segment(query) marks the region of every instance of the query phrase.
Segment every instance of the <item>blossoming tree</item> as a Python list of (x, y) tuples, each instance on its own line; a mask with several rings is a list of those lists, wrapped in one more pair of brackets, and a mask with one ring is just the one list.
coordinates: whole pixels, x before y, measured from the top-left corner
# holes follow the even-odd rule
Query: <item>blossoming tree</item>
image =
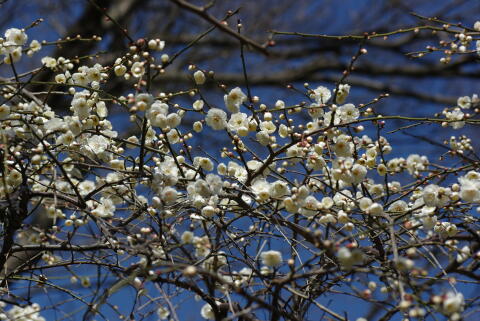
[[(437, 162), (416, 151), (394, 158), (387, 128), (391, 120), (403, 121), (401, 129), (423, 125), (450, 127), (457, 130), (477, 124), (480, 101), (477, 95), (460, 97), (457, 103), (430, 117), (419, 118), (406, 115), (380, 115), (375, 106), (389, 94), (358, 104), (349, 101), (349, 77), (354, 71), (355, 63), (368, 53), (368, 41), (382, 34), (366, 34), (339, 82), (324, 86), (305, 84), (302, 90), (289, 85), (287, 92), (299, 100), (292, 105), (280, 99), (267, 100), (255, 95), (249, 85), (247, 69), (243, 69), (244, 85), (232, 89), (216, 81), (215, 72), (192, 65), (188, 67), (191, 83), (182, 90), (167, 93), (152, 85), (178, 55), (169, 56), (165, 43), (159, 39), (131, 39), (127, 30), (121, 29), (130, 44), (113, 65), (102, 65), (92, 57), (51, 57), (40, 54), (46, 46), (77, 41), (102, 41), (101, 37), (63, 39), (53, 43), (28, 39), (30, 30), (40, 23), (40, 19), (28, 27), (7, 29), (0, 41), (2, 64), (0, 115), (0, 198), (2, 245), (0, 254), (1, 280), (1, 320), (92, 319), (140, 319), (185, 320), (193, 315), (212, 320), (327, 320), (478, 319), (478, 297), (471, 292), (479, 280), (480, 241), (477, 208), (480, 197), (480, 160), (468, 136), (448, 137), (444, 158)], [(452, 63), (458, 56), (477, 55), (480, 21), (472, 27), (431, 18), (420, 29), (441, 33), (444, 38), (439, 45), (412, 54), (417, 57), (442, 52), (442, 63)], [(244, 49), (250, 48), (268, 53), (268, 46), (259, 46), (241, 33), (241, 24), (234, 29), (207, 16), (203, 8), (178, 0), (179, 5), (204, 15), (213, 25), (240, 42), (241, 59), (245, 67)], [(62, 113), (45, 103), (51, 95), (60, 95), (69, 100), (70, 109)], [(104, 88), (113, 79), (121, 79), (130, 89), (122, 96), (114, 95)], [(204, 94), (203, 85), (216, 82), (223, 92), (217, 100)], [(197, 148), (199, 137), (206, 131), (213, 140), (209, 150)], [(38, 59), (35, 70), (19, 71), (26, 59)], [(53, 73), (52, 79), (37, 81), (36, 76), (45, 71)], [(348, 300), (359, 307), (351, 310), (339, 303)], [(38, 84), (47, 87), (48, 91), (34, 91)], [(108, 115), (114, 109), (123, 111), (117, 116)], [(136, 129), (126, 133), (126, 122)], [(399, 29), (389, 35), (407, 32)]]

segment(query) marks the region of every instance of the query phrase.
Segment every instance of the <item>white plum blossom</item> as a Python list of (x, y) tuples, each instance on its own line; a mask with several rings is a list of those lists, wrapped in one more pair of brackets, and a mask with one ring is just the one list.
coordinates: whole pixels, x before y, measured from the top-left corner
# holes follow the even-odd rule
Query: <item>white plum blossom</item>
[(184, 231), (181, 236), (181, 239), (183, 243), (189, 244), (193, 242), (194, 235), (193, 232), (189, 231)]
[(463, 109), (468, 109), (470, 108), (472, 104), (472, 100), (471, 97), (467, 96), (462, 96), (464, 97), (460, 97), (457, 99), (457, 103), (458, 107), (462, 108)]
[(316, 198), (312, 195), (310, 195), (305, 198), (303, 202), (301, 202), (301, 207), (299, 211), (299, 213), (307, 217), (311, 217), (317, 215), (318, 213), (319, 208), (320, 204)]
[(203, 318), (209, 320), (215, 320), (215, 315), (213, 310), (210, 304), (206, 303), (206, 304), (202, 306), (200, 313), (202, 317)]
[(399, 213), (403, 213), (408, 210), (408, 205), (405, 201), (401, 200), (397, 200), (388, 207), (388, 212)]
[(167, 125), (171, 128), (175, 128), (179, 126), (181, 122), (181, 118), (179, 114), (177, 113), (171, 113), (167, 115), (166, 120)]
[(135, 100), (135, 105), (140, 111), (144, 111), (150, 108), (154, 101), (154, 97), (150, 94), (144, 93), (140, 93), (136, 95)]
[(162, 201), (163, 201), (168, 205), (173, 203), (177, 201), (178, 195), (178, 194), (177, 190), (170, 186), (166, 186), (162, 191), (160, 196), (161, 196)]
[[(247, 163), (247, 168), (252, 171), (256, 171), (260, 169), (264, 164), (264, 162), (263, 161), (253, 160), (249, 160)], [(264, 177), (270, 173), (271, 171), (271, 169), (275, 168), (275, 163), (274, 163), (269, 166), (267, 166), (261, 174), (262, 177)]]
[(89, 80), (87, 74), (84, 72), (78, 72), (72, 74), (72, 78), (75, 84), (75, 85), (82, 86), (87, 86), (89, 82)]
[(342, 247), (338, 249), (337, 254), (337, 258), (339, 262), (345, 269), (350, 270), (353, 266), (353, 265), (361, 263), (363, 259), (363, 254), (360, 250), (356, 249), (352, 250), (352, 251), (346, 247)]
[(57, 144), (62, 144), (66, 146), (70, 146), (71, 144), (75, 142), (75, 136), (71, 131), (67, 131), (67, 132), (57, 137), (57, 141), (56, 139)]
[(463, 309), (465, 303), (464, 302), (464, 298), (462, 293), (448, 292), (446, 295), (445, 299), (444, 299), (442, 307), (445, 314), (450, 315), (457, 312), (461, 312)]
[(453, 129), (458, 129), (462, 128), (465, 124), (464, 118), (465, 114), (459, 109), (461, 108), (454, 108), (454, 110), (446, 113), (446, 119), (450, 120), (449, 125), (451, 125)]
[(194, 160), (193, 164), (195, 167), (199, 167), (206, 171), (212, 171), (214, 167), (213, 162), (207, 157), (195, 157)]
[(92, 214), (99, 217), (110, 217), (114, 216), (114, 215), (116, 208), (112, 200), (108, 198), (102, 197), (99, 203), (93, 211), (92, 209)]
[(277, 100), (275, 103), (275, 108), (280, 109), (284, 109), (285, 107), (285, 102), (282, 100)]
[(199, 111), (203, 109), (204, 105), (204, 101), (200, 99), (198, 100), (196, 100), (192, 105), (193, 109), (197, 111)]
[(420, 221), (422, 222), (422, 226), (424, 230), (429, 230), (433, 229), (436, 225), (437, 221), (437, 217), (433, 214), (435, 214), (435, 207), (428, 207), (426, 206), (422, 208), (422, 209), (419, 216), (421, 217)]
[(303, 148), (298, 145), (293, 145), (287, 149), (286, 156), (289, 158), (290, 162), (295, 163), (299, 162), (303, 159), (303, 155), (304, 153)]
[(131, 69), (130, 69), (132, 74), (135, 78), (139, 78), (143, 76), (145, 72), (144, 62), (136, 62), (132, 64)]
[(83, 97), (79, 97), (72, 100), (72, 105), (74, 112), (75, 115), (79, 117), (80, 120), (86, 119), (90, 114), (91, 110), (91, 106), (87, 100)]
[(20, 46), (24, 45), (27, 41), (28, 40), (28, 36), (26, 35), (25, 31), (17, 28), (10, 28), (5, 31), (5, 37), (8, 42), (12, 42), (16, 45)]
[(384, 212), (383, 207), (381, 204), (377, 203), (373, 203), (367, 208), (366, 212), (371, 215), (378, 216), (382, 215)]
[(202, 122), (198, 121), (197, 121), (193, 124), (192, 128), (195, 132), (199, 133), (203, 130), (203, 126)]
[(164, 49), (165, 45), (165, 41), (161, 41), (161, 40), (157, 38), (158, 39), (153, 39), (149, 40), (148, 45), (148, 47), (150, 50), (161, 51)]
[(310, 105), (308, 109), (307, 109), (309, 114), (312, 119), (317, 119), (321, 118), (324, 114), (324, 106), (318, 103), (313, 103), (311, 104)]
[(328, 197), (323, 197), (321, 201), (321, 208), (326, 209), (330, 209), (334, 204), (334, 202), (332, 198), (327, 196)]
[(203, 85), (205, 83), (206, 79), (205, 75), (202, 70), (197, 70), (193, 75), (195, 82), (198, 85)]
[(219, 254), (212, 255), (205, 260), (202, 265), (205, 269), (210, 271), (212, 272), (216, 271), (221, 267), (227, 264), (227, 260), (226, 256), (224, 252), (221, 251), (217, 253)]
[(323, 86), (319, 86), (310, 94), (310, 98), (311, 98), (315, 100), (317, 104), (326, 104), (331, 97), (331, 91), (327, 88)]
[(102, 67), (100, 64), (96, 64), (92, 67), (87, 69), (86, 72), (89, 82), (99, 82), (103, 80)]
[(215, 208), (209, 204), (201, 209), (201, 213), (204, 217), (211, 218), (215, 213)]
[(0, 105), (0, 120), (1, 120), (5, 119), (9, 117), (10, 113), (11, 110), (9, 105), (5, 104), (1, 104), (3, 105)]
[(86, 148), (93, 153), (93, 154), (98, 155), (106, 151), (110, 144), (110, 140), (107, 138), (103, 136), (99, 135), (92, 135), (87, 141)]
[(276, 131), (276, 127), (275, 124), (271, 121), (264, 121), (260, 123), (260, 127), (261, 131), (267, 132), (270, 136), (272, 134)]
[(270, 251), (265, 251), (260, 254), (260, 257), (264, 265), (270, 267), (276, 267), (282, 264), (282, 256), (281, 252), (273, 250), (268, 250)]
[(115, 75), (119, 77), (125, 75), (125, 74), (127, 71), (127, 67), (123, 65), (117, 65), (114, 67), (114, 71)]
[(340, 135), (337, 139), (335, 144), (334, 147), (335, 154), (340, 157), (348, 157), (352, 155), (354, 149), (353, 147), (353, 143), (351, 143), (349, 137), (345, 135)]
[(81, 182), (78, 186), (79, 193), (84, 196), (90, 193), (95, 190), (95, 186), (96, 187), (94, 182), (89, 180), (84, 180), (86, 181)]
[(213, 108), (209, 110), (205, 119), (208, 126), (215, 130), (220, 130), (224, 129), (227, 125), (227, 116), (226, 112), (220, 109), (216, 108)]
[(102, 118), (106, 118), (108, 115), (108, 110), (106, 106), (105, 102), (101, 101), (99, 102), (97, 102), (95, 106), (96, 106), (96, 112), (98, 116)]
[(301, 186), (301, 187), (297, 189), (296, 194), (298, 200), (304, 200), (309, 196), (311, 191), (310, 191), (308, 187), (304, 185)]
[(457, 255), (457, 256), (456, 260), (461, 263), (462, 263), (471, 257), (471, 253), (472, 254), (469, 246), (465, 245), (467, 246), (462, 247), (462, 248)]
[(260, 131), (256, 133), (256, 137), (258, 141), (261, 145), (266, 146), (270, 144), (271, 143), (269, 133), (265, 131)]
[(248, 115), (244, 113), (236, 113), (232, 114), (230, 119), (228, 122), (228, 128), (230, 131), (239, 132), (243, 132), (247, 131), (248, 132), (249, 123), (248, 119)]
[(227, 174), (234, 177), (239, 181), (243, 183), (247, 180), (247, 177), (248, 173), (246, 169), (238, 164), (232, 161), (231, 160), (228, 164), (227, 169)]
[(160, 319), (160, 320), (164, 320), (168, 318), (170, 316), (170, 312), (167, 308), (163, 307), (159, 307), (157, 311), (157, 314)]
[(271, 196), (271, 197), (278, 198), (285, 196), (291, 193), (287, 183), (283, 181), (278, 180), (270, 184), (270, 188), (269, 193)]
[(51, 57), (47, 56), (46, 56), (41, 59), (42, 64), (45, 66), (45, 67), (53, 69), (56, 68), (57, 64), (57, 60)]
[(337, 111), (338, 111), (343, 122), (351, 122), (359, 118), (360, 114), (359, 110), (352, 104), (346, 104), (339, 107), (338, 107)]
[(328, 213), (327, 214), (320, 216), (318, 222), (322, 224), (332, 223), (333, 224), (337, 222), (337, 219), (332, 214)]
[(238, 113), (240, 109), (241, 104), (243, 104), (247, 99), (247, 97), (238, 86), (237, 88), (232, 89), (228, 94), (224, 96), (224, 101), (227, 108), (230, 112), (234, 113)]
[(307, 158), (307, 168), (315, 170), (319, 170), (323, 169), (326, 165), (325, 159), (322, 156), (315, 152), (313, 152), (309, 154)]
[(383, 184), (371, 184), (373, 185), (369, 185), (368, 188), (370, 194), (378, 196), (383, 195), (385, 191), (385, 188)]
[(339, 91), (335, 90), (336, 96), (336, 101), (334, 101), (338, 104), (343, 104), (345, 101), (350, 91), (350, 85), (346, 84), (340, 84), (339, 83), (338, 90)]
[(469, 179), (465, 176), (463, 176), (458, 179), (458, 180), (460, 184), (460, 196), (463, 201), (468, 202), (479, 202), (480, 200), (480, 179)]
[(428, 163), (429, 165), (428, 158), (425, 156), (421, 156), (417, 154), (412, 154), (407, 157), (406, 162), (406, 166), (409, 173), (413, 175), (421, 171), (426, 170)]
[(358, 164), (354, 164), (350, 170), (352, 179), (352, 183), (357, 184), (359, 183), (366, 177), (367, 173), (367, 169), (365, 166)]
[(57, 74), (55, 77), (55, 82), (61, 84), (65, 84), (67, 81), (67, 77), (63, 73), (61, 74)]
[(329, 112), (325, 112), (323, 116), (323, 125), (325, 126), (329, 126), (332, 122), (332, 117), (334, 117), (333, 120), (333, 124), (336, 125), (340, 124), (341, 120), (337, 113), (333, 113), (332, 111), (327, 111)]
[(442, 207), (446, 205), (450, 200), (451, 190), (439, 186), (434, 184), (429, 184), (423, 191), (423, 200), (426, 205), (432, 207)]
[(252, 185), (252, 190), (256, 196), (257, 196), (260, 201), (265, 201), (269, 199), (270, 197), (270, 183), (269, 183), (264, 179), (260, 179), (255, 181)]
[(6, 64), (10, 64), (18, 62), (21, 59), (22, 55), (22, 49), (21, 47), (17, 47), (9, 52), (8, 51), (8, 55), (5, 56), (4, 61)]
[(150, 109), (149, 107), (146, 112), (146, 116), (150, 121), (152, 126), (156, 127), (165, 128), (167, 125), (168, 105), (159, 101), (156, 101), (150, 105)]

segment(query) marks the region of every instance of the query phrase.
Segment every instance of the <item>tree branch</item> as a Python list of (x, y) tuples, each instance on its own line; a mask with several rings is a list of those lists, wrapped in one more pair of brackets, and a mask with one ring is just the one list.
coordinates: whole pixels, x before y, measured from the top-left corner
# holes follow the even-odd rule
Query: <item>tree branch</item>
[(238, 33), (234, 30), (230, 28), (223, 22), (208, 14), (206, 8), (202, 7), (196, 6), (186, 1), (182, 0), (170, 0), (179, 6), (192, 12), (199, 16), (210, 23), (218, 27), (218, 29), (239, 40), (244, 44), (249, 46), (253, 48), (264, 55), (268, 56), (268, 52), (265, 46), (259, 44), (253, 40), (243, 35)]

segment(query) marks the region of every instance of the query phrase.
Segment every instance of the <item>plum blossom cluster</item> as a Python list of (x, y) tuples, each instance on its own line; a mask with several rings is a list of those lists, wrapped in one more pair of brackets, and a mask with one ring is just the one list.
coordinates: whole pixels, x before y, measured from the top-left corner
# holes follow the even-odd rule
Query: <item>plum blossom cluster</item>
[(3, 56), (3, 62), (7, 64), (11, 64), (19, 61), (22, 57), (23, 53), (25, 53), (29, 56), (31, 56), (36, 52), (40, 51), (42, 47), (40, 42), (33, 40), (27, 46), (28, 37), (24, 29), (11, 28), (6, 30), (4, 34), (4, 38), (0, 37), (0, 56)]
[[(110, 65), (84, 64), (64, 58), (42, 57), (40, 65), (56, 73), (50, 85), (63, 92), (69, 106), (65, 114), (19, 86), (3, 85), (0, 119), (2, 174), (0, 182), (0, 199), (5, 208), (4, 231), (17, 233), (6, 253), (17, 253), (23, 245), (42, 254), (37, 269), (70, 275), (72, 282), (82, 279), (82, 293), (104, 287), (103, 274), (115, 285), (96, 293), (92, 302), (84, 306), (86, 315), (105, 312), (109, 298), (126, 286), (134, 289), (141, 304), (155, 308), (160, 319), (167, 319), (176, 313), (169, 296), (184, 300), (188, 292), (203, 302), (199, 313), (204, 319), (219, 320), (228, 316), (247, 314), (250, 318), (261, 309), (286, 320), (302, 320), (308, 312), (317, 309), (334, 316), (340, 315), (314, 303), (326, 295), (337, 295), (339, 286), (361, 300), (384, 305), (389, 313), (418, 318), (441, 314), (454, 321), (469, 307), (455, 279), (458, 274), (475, 279), (479, 257), (477, 209), (480, 202), (480, 173), (471, 142), (467, 136), (449, 138), (448, 147), (456, 165), (443, 165), (416, 152), (398, 157), (385, 128), (390, 118), (375, 112), (375, 103), (359, 104), (349, 97), (352, 89), (347, 83), (311, 88), (308, 83), (297, 104), (288, 106), (286, 97), (267, 101), (237, 87), (218, 86), (223, 90), (216, 101), (208, 101), (202, 93), (204, 85), (215, 80), (210, 73), (191, 66), (192, 88), (168, 94), (155, 87), (154, 77), (161, 77), (171, 57), (157, 52), (164, 50), (164, 41), (142, 39), (131, 45), (129, 52)], [(467, 123), (475, 124), (477, 104), (477, 95), (460, 97), (455, 107), (446, 109), (441, 116), (427, 121), (460, 129)], [(0, 44), (6, 63), (17, 63), (28, 37), (22, 29), (8, 29)], [(15, 306), (1, 315), (0, 319), (41, 320), (38, 304), (21, 308)], [(129, 90), (122, 96), (113, 96), (103, 85), (114, 79), (127, 82)], [(43, 230), (14, 222), (43, 214), (51, 224)], [(95, 282), (73, 263), (85, 264), (85, 260), (103, 270)], [(48, 286), (48, 276), (34, 270), (28, 282), (36, 282), (39, 288)], [(199, 140), (215, 141), (209, 150), (195, 147)], [(125, 119), (113, 121), (111, 110), (121, 110)], [(7, 277), (30, 270), (26, 263)]]
[[(24, 306), (24, 307), (19, 306), (15, 306), (8, 310), (4, 312), (0, 312), (0, 320), (7, 320), (30, 321), (45, 321), (46, 319), (40, 315), (41, 308), (39, 304), (34, 303), (34, 304)], [(1, 307), (2, 309), (7, 305), (2, 301)]]
[[(473, 117), (477, 111), (480, 103), (480, 99), (479, 99), (477, 94), (473, 94), (472, 96), (463, 96), (458, 98), (457, 102), (457, 106), (450, 108), (445, 108), (442, 113), (445, 117), (448, 122), (444, 122), (442, 125), (445, 127), (449, 125), (454, 129), (459, 129), (465, 126), (467, 120)], [(473, 113), (469, 113), (469, 109), (473, 111)]]

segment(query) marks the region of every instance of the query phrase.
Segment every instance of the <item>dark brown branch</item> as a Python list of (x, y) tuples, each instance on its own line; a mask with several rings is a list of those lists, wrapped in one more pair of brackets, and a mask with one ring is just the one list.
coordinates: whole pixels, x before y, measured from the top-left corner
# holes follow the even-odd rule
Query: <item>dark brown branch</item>
[(170, 0), (179, 6), (192, 12), (199, 16), (210, 23), (218, 27), (218, 29), (241, 41), (244, 44), (249, 46), (253, 48), (264, 55), (268, 56), (268, 52), (265, 46), (259, 44), (253, 40), (241, 34), (230, 28), (224, 23), (211, 15), (207, 12), (206, 8), (202, 7), (196, 6), (186, 1), (182, 0)]

